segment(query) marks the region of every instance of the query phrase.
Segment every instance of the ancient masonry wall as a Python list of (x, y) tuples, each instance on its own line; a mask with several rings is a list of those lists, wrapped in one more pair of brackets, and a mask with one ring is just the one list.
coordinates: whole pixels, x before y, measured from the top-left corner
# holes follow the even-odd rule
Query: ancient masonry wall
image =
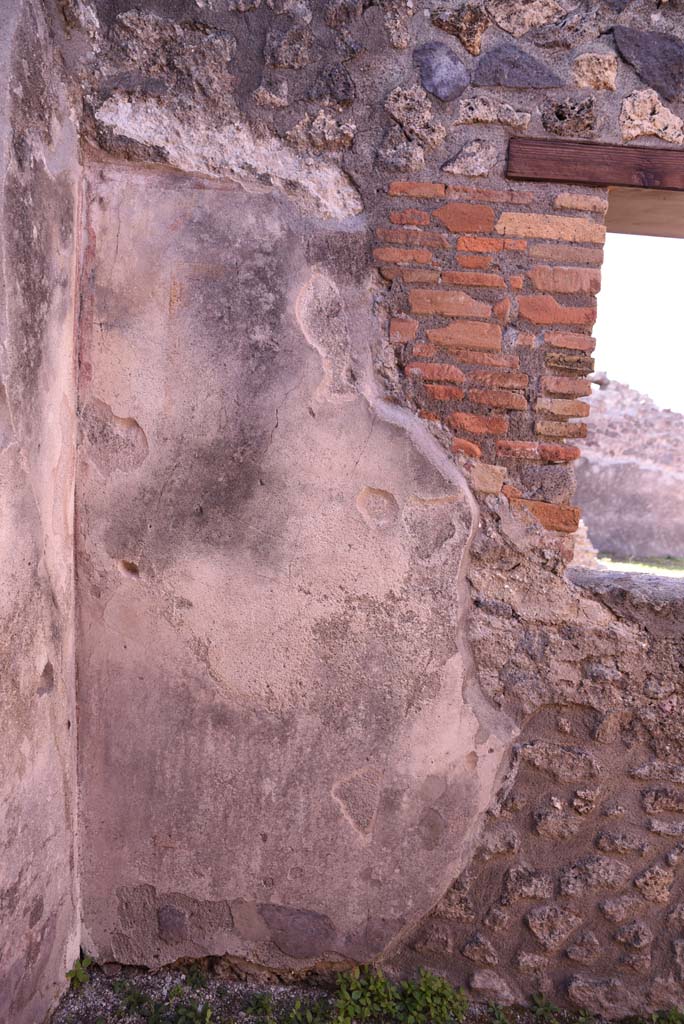
[(593, 370), (591, 329), (595, 318), (607, 200), (600, 190), (582, 191), (550, 187), (497, 189), (431, 182), (395, 181), (388, 186), (390, 201), (385, 222), (377, 228), (374, 255), (382, 276), (395, 287), (388, 335), (409, 383), (409, 393), (421, 416), (449, 428), (451, 451), (461, 459), (475, 492), (507, 495), (513, 508), (527, 508), (549, 530), (572, 533), (581, 513), (573, 504), (573, 471), (546, 467), (567, 467), (581, 454), (573, 440), (586, 436), (589, 405), (583, 400), (592, 390), (585, 376)]

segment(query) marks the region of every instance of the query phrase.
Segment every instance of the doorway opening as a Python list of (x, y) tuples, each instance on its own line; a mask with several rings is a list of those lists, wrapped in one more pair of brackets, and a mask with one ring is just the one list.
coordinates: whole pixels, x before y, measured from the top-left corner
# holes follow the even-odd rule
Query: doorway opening
[(577, 468), (577, 497), (590, 543), (604, 567), (684, 577), (684, 193), (645, 189), (614, 188), (609, 191), (608, 227), (595, 333), (597, 343), (588, 432)]

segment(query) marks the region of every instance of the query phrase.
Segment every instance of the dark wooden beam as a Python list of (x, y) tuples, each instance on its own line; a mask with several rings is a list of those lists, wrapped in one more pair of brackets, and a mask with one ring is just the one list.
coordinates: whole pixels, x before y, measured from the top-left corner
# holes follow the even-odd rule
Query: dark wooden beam
[(684, 152), (679, 150), (634, 146), (626, 146), (579, 141), (566, 141), (513, 137), (509, 141), (507, 177), (513, 179), (560, 182), (600, 186), (619, 186), (673, 190), (684, 190)]

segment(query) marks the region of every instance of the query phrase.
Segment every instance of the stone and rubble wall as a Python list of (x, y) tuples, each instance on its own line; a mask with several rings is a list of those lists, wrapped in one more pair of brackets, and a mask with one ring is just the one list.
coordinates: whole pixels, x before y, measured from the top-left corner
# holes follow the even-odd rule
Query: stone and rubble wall
[(73, 574), (73, 496), (76, 418), (74, 345), (75, 243), (78, 220), (78, 179), (77, 135), (49, 17), (39, 2), (0, 2), (0, 406), (0, 561), (3, 583), (0, 601), (0, 940), (0, 1020), (20, 1024), (41, 1022), (63, 990), (65, 971), (79, 951), (79, 917), (76, 878), (76, 805)]
[[(506, 147), (512, 133), (674, 146), (684, 145), (684, 14), (679, 0), (405, 2), (401, 0), (262, 0), (192, 1), (60, 0), (63, 66), (80, 98), (83, 251), (78, 304), (78, 439), (66, 362), (47, 377), (64, 419), (58, 430), (23, 399), (26, 450), (65, 454), (57, 473), (40, 475), (68, 491), (76, 458), (75, 537), (67, 519), (37, 524), (33, 543), (69, 561), (75, 544), (78, 616), (71, 630), (69, 571), (55, 590), (65, 652), (71, 637), (78, 667), (79, 853), (83, 944), (100, 959), (153, 966), (183, 957), (214, 956), (228, 973), (258, 966), (284, 978), (371, 960), (399, 973), (429, 965), (479, 995), (505, 1002), (538, 992), (612, 1015), (684, 1001), (681, 971), (682, 663), (681, 597), (675, 586), (598, 575), (566, 575), (578, 519), (572, 468), (585, 427), (607, 192), (570, 186), (512, 184), (505, 179)], [(49, 235), (40, 203), (22, 215), (42, 240), (29, 263), (35, 274), (54, 240), (63, 259), (63, 327), (69, 331), (73, 215), (54, 195), (47, 205), (61, 231)], [(18, 367), (34, 367), (24, 336), (54, 337), (42, 321), (7, 335)], [(65, 909), (43, 976), (53, 985), (57, 959), (74, 951)], [(65, 668), (52, 730), (73, 721)], [(74, 876), (54, 869), (69, 909)], [(24, 169), (23, 202), (37, 188)], [(25, 889), (45, 898), (40, 877)], [(50, 308), (50, 291), (30, 309)], [(27, 828), (47, 820), (33, 809)], [(50, 444), (35, 435), (48, 422)]]

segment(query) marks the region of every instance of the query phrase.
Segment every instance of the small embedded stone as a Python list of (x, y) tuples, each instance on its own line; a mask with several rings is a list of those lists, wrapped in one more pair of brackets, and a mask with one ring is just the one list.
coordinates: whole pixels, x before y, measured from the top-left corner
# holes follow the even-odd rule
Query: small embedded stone
[(610, 921), (616, 923), (622, 923), (629, 917), (635, 914), (640, 906), (644, 906), (636, 895), (627, 894), (622, 896), (603, 901), (599, 904), (599, 908), (602, 914)]
[(669, 787), (663, 787), (659, 789), (642, 791), (642, 799), (644, 808), (648, 813), (657, 814), (665, 812), (673, 812), (680, 813), (684, 812), (684, 793), (681, 793)]
[(557, 780), (566, 782), (570, 780), (577, 782), (594, 778), (598, 773), (598, 764), (588, 752), (573, 748), (549, 741), (539, 740), (520, 745), (518, 749), (518, 754), (521, 760)]
[(542, 872), (527, 867), (523, 865), (516, 865), (508, 870), (505, 876), (501, 901), (504, 906), (522, 899), (550, 899), (553, 893), (553, 883), (550, 876)]
[(550, 950), (558, 949), (569, 936), (581, 923), (581, 918), (567, 909), (555, 905), (532, 908), (525, 917), (525, 922), (530, 930), (544, 947)]
[(565, 955), (571, 960), (582, 963), (592, 963), (596, 958), (600, 952), (601, 947), (599, 942), (595, 935), (590, 931), (586, 931), (579, 934), (575, 939), (573, 943), (566, 948)]
[(562, 79), (549, 67), (512, 43), (503, 43), (481, 57), (473, 75), (473, 83), (478, 86), (493, 86), (524, 89), (557, 87), (563, 85)]
[(423, 169), (425, 162), (424, 148), (417, 140), (408, 138), (399, 125), (391, 125), (384, 134), (377, 152), (377, 161), (380, 166), (390, 171), (398, 173), (416, 173)]
[(605, 831), (598, 834), (596, 841), (597, 848), (603, 852), (625, 854), (634, 852), (643, 854), (648, 850), (648, 845), (639, 834), (623, 832), (611, 832)]
[(495, 966), (498, 962), (498, 956), (491, 942), (483, 934), (476, 934), (465, 944), (461, 951), (463, 956), (476, 963), (481, 963), (490, 966)]
[(480, 96), (461, 100), (454, 116), (454, 122), (462, 124), (497, 124), (525, 131), (529, 125), (531, 114), (523, 111), (516, 111), (511, 105), (487, 96)]
[(619, 929), (615, 935), (615, 940), (619, 943), (640, 950), (645, 949), (651, 946), (654, 937), (651, 929), (646, 923), (635, 921)]
[(354, 81), (344, 65), (339, 62), (324, 69), (316, 80), (310, 91), (310, 99), (319, 102), (330, 101), (340, 106), (347, 106), (352, 103), (355, 98), (356, 92)]
[(443, 165), (442, 171), (455, 175), (474, 177), (487, 176), (492, 172), (499, 158), (499, 150), (495, 144), (482, 140), (472, 140), (464, 145), (459, 151), (457, 155)]
[(469, 987), (473, 994), (496, 1004), (507, 1006), (516, 1002), (516, 998), (508, 984), (495, 972), (485, 968), (474, 973), (469, 980)]
[(424, 89), (418, 85), (407, 88), (397, 87), (386, 98), (385, 109), (411, 139), (415, 139), (429, 148), (434, 148), (444, 141), (446, 134), (445, 128), (435, 119), (432, 106)]
[(674, 882), (675, 874), (673, 868), (660, 865), (654, 865), (645, 870), (634, 880), (634, 884), (644, 898), (650, 902), (661, 903), (668, 903), (671, 889)]
[(312, 32), (306, 24), (295, 22), (288, 26), (276, 25), (268, 31), (265, 48), (265, 62), (269, 66), (296, 70), (305, 67), (311, 59), (310, 51), (313, 39)]
[(666, 99), (671, 100), (681, 99), (684, 86), (684, 42), (675, 36), (660, 32), (643, 31), (625, 26), (614, 26), (613, 34), (618, 51), (624, 60), (632, 66), (639, 77)]
[(622, 862), (606, 857), (597, 856), (585, 858), (566, 868), (561, 873), (559, 887), (560, 895), (573, 896), (583, 895), (594, 890), (621, 888), (627, 881), (630, 873), (629, 866)]
[(665, 141), (681, 145), (684, 141), (684, 122), (663, 104), (658, 95), (652, 88), (633, 92), (623, 100), (619, 121), (623, 140), (631, 141), (642, 136), (655, 136)]
[(560, 809), (552, 808), (535, 812), (535, 829), (538, 835), (548, 839), (559, 840), (564, 840), (575, 834), (582, 825), (576, 815), (570, 814)]
[(576, 85), (581, 88), (586, 88), (594, 90), (615, 90), (618, 65), (616, 54), (592, 53), (587, 53), (578, 56), (575, 60), (573, 70)]
[(523, 3), (509, 0), (487, 0), (486, 9), (500, 29), (516, 37), (520, 37), (532, 29), (542, 26), (565, 13), (563, 7), (555, 0), (527, 0)]
[(457, 98), (469, 84), (469, 76), (465, 66), (452, 50), (443, 43), (430, 42), (416, 49), (413, 55), (414, 61), (419, 69), (421, 84), (425, 90), (442, 101), (447, 102)]
[(432, 23), (437, 27), (455, 36), (469, 53), (475, 56), (480, 54), (483, 34), (492, 23), (486, 11), (478, 4), (472, 3), (467, 3), (456, 9), (440, 9), (431, 14)]
[(338, 122), (333, 116), (326, 111), (321, 109), (313, 119), (308, 112), (286, 135), (287, 140), (291, 145), (300, 150), (310, 149), (316, 152), (334, 152), (348, 149), (352, 146), (356, 132), (356, 124)]
[(253, 97), (258, 106), (265, 107), (269, 107), (275, 109), (281, 109), (288, 106), (288, 89), (287, 82), (283, 80), (279, 82), (268, 86), (262, 83), (253, 93)]
[(587, 137), (592, 135), (596, 127), (595, 103), (593, 97), (589, 96), (584, 98), (576, 99), (569, 97), (563, 100), (550, 100), (543, 104), (541, 111), (542, 126), (548, 131), (563, 137)]

